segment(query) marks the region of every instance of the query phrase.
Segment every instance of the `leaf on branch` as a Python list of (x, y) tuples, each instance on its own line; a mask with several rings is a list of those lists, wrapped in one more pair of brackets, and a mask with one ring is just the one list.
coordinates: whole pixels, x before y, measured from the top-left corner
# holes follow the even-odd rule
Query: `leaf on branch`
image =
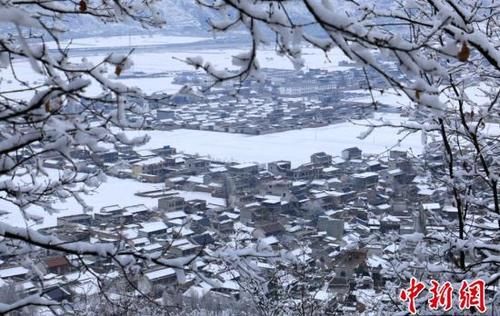
[(462, 62), (467, 62), (470, 55), (470, 51), (469, 47), (468, 47), (466, 42), (463, 42), (462, 45), (462, 47), (460, 51), (457, 56), (458, 60)]
[(81, 12), (85, 12), (87, 9), (87, 5), (85, 1), (84, 0), (80, 0), (79, 5), (79, 9)]
[(117, 65), (116, 65), (114, 73), (117, 75), (115, 76), (120, 76), (121, 72), (122, 74), (122, 70), (123, 70), (121, 65), (119, 64)]
[(415, 92), (415, 96), (418, 101), (420, 101), (421, 91), (420, 90), (416, 90)]
[(50, 101), (46, 101), (48, 102), (45, 102), (44, 107), (45, 105), (45, 110), (46, 112), (50, 112)]

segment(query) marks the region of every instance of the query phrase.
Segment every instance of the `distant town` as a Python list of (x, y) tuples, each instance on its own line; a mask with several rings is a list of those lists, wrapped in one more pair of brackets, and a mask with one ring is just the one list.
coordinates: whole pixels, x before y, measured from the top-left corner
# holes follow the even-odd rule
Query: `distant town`
[[(366, 97), (366, 93), (362, 94), (355, 90), (368, 89), (368, 79), (371, 89), (382, 89), (385, 82), (370, 72), (365, 76), (362, 69), (347, 63), (341, 63), (346, 70), (331, 71), (312, 69), (306, 72), (290, 70), (266, 69), (262, 71), (266, 79), (262, 81), (248, 80), (236, 85), (229, 83), (214, 87), (207, 91), (204, 90), (213, 83), (207, 75), (201, 75), (191, 72), (181, 72), (168, 75), (174, 76), (173, 83), (182, 86), (198, 87), (204, 94), (178, 94), (173, 97), (159, 93), (153, 95), (148, 103), (157, 115), (148, 121), (148, 127), (159, 130), (168, 130), (180, 128), (257, 135), (272, 133), (301, 128), (319, 127), (342, 122), (348, 119), (358, 119), (371, 117), (375, 111), (382, 112), (399, 112), (398, 107), (391, 104), (373, 104), (368, 101), (358, 102), (350, 100), (356, 97)], [(142, 74), (131, 74), (126, 78), (133, 78)], [(289, 82), (289, 78), (294, 78), (294, 82)]]

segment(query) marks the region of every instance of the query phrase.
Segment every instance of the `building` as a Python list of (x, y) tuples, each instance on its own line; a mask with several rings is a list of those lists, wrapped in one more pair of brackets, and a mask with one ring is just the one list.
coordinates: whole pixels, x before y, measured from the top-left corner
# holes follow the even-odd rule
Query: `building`
[(152, 175), (159, 175), (166, 169), (166, 164), (165, 160), (161, 157), (156, 156), (154, 157), (148, 158), (132, 164), (132, 175), (137, 178), (143, 174)]
[(312, 163), (316, 165), (325, 166), (325, 167), (331, 165), (332, 161), (332, 156), (327, 154), (324, 152), (320, 152), (312, 154), (310, 159)]
[(161, 198), (158, 201), (158, 209), (162, 211), (167, 212), (179, 211), (184, 210), (184, 208), (186, 204), (185, 199), (179, 196), (173, 195), (174, 196), (169, 196)]
[(359, 148), (355, 147), (351, 147), (351, 148), (344, 149), (341, 153), (341, 155), (342, 159), (347, 160), (361, 159), (362, 157), (362, 152)]
[(338, 240), (342, 240), (344, 233), (344, 221), (339, 219), (334, 219), (328, 216), (322, 216), (318, 217), (318, 222), (317, 226), (319, 231), (323, 231), (327, 232), (328, 236), (334, 237)]

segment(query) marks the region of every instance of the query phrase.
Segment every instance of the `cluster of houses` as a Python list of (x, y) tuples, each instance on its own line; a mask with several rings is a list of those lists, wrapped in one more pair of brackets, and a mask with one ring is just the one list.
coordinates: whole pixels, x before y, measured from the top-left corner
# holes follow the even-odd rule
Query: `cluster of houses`
[[(194, 95), (179, 95), (169, 98), (158, 96), (158, 100), (169, 100), (169, 102), (151, 102), (150, 107), (155, 109), (156, 119), (151, 121), (151, 126), (156, 129), (172, 129), (183, 128), (255, 135), (278, 132), (292, 129), (323, 126), (344, 121), (348, 118), (367, 117), (376, 109), (368, 103), (347, 101), (360, 94), (353, 92), (357, 89), (366, 88), (359, 79), (364, 75), (361, 68), (347, 67), (341, 71), (329, 72), (325, 70), (310, 70), (306, 72), (298, 72), (290, 70), (278, 70), (268, 69), (264, 70), (267, 80), (260, 82), (249, 80), (242, 83), (237, 87), (239, 98), (235, 98), (232, 92), (235, 88), (231, 83), (221, 85), (200, 96)], [(203, 86), (203, 76), (181, 71), (176, 77), (173, 83)], [(370, 76), (372, 87), (383, 86), (378, 77)], [(391, 107), (380, 103), (377, 111), (392, 111)], [(169, 105), (172, 100), (176, 107)], [(294, 77), (293, 83), (288, 79)]]
[[(407, 152), (393, 150), (383, 157), (363, 154), (358, 147), (346, 148), (338, 158), (322, 151), (312, 154), (308, 163), (295, 167), (288, 160), (274, 161), (267, 164), (222, 162), (194, 155), (180, 154), (173, 148), (167, 146), (144, 153), (128, 149), (92, 158), (105, 165), (119, 159), (127, 159), (131, 168), (119, 171), (121, 176), (163, 184), (163, 189), (136, 193), (155, 200), (155, 207), (120, 204), (120, 198), (93, 213), (58, 217), (56, 226), (42, 229), (41, 233), (58, 236), (63, 241), (104, 242), (159, 258), (170, 259), (196, 257), (186, 271), (143, 261), (142, 273), (131, 280), (138, 286), (150, 289), (149, 295), (158, 300), (167, 293), (188, 299), (210, 297), (228, 300), (241, 300), (246, 294), (242, 285), (243, 279), (240, 271), (215, 254), (228, 247), (263, 247), (276, 252), (284, 251), (296, 257), (303, 264), (333, 277), (327, 286), (318, 281), (317, 289), (311, 288), (314, 299), (328, 301), (340, 314), (361, 312), (368, 304), (367, 297), (378, 295), (378, 300), (390, 300), (380, 294), (388, 279), (381, 273), (394, 253), (403, 251), (411, 255), (413, 245), (409, 242), (402, 250), (398, 244), (388, 242), (390, 235), (446, 230), (444, 225), (435, 214), (439, 213), (451, 220), (456, 217), (456, 209), (448, 203), (446, 190), (430, 183), (422, 171), (427, 162), (438, 169), (443, 160), (434, 152), (424, 159), (410, 157)], [(97, 294), (96, 278), (100, 277), (110, 285), (123, 273), (112, 259), (70, 256), (41, 250), (30, 256), (38, 271), (43, 271), (43, 277), (35, 275), (12, 256), (0, 257), (0, 285), (21, 297), (36, 292), (42, 285), (46, 294), (56, 300), (77, 300), (79, 296)], [(260, 270), (261, 277), (277, 272), (278, 266), (264, 257), (256, 256), (250, 259)], [(55, 168), (65, 168), (61, 163), (47, 159), (45, 165)], [(293, 280), (294, 270), (288, 272)]]

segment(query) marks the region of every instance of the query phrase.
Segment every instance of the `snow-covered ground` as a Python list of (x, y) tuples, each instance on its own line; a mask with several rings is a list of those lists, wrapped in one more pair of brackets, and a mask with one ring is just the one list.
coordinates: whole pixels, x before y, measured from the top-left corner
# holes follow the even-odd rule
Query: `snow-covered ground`
[[(99, 211), (102, 207), (117, 204), (123, 207), (140, 204), (143, 204), (151, 208), (157, 206), (158, 199), (138, 196), (134, 194), (140, 192), (164, 189), (164, 184), (158, 184), (144, 183), (131, 179), (123, 179), (112, 177), (107, 177), (107, 181), (102, 184), (99, 188), (90, 194), (81, 196), (89, 206), (93, 208), (92, 212)], [(44, 218), (43, 223), (39, 224), (29, 221), (28, 225), (33, 228), (40, 228), (54, 226), (57, 222), (57, 217), (69, 215), (80, 214), (83, 212), (82, 206), (73, 199), (69, 199), (64, 202), (58, 201), (53, 206), (59, 211), (53, 214), (49, 214), (39, 207), (34, 206), (30, 207), (26, 210), (28, 214)], [(26, 224), (21, 212), (15, 205), (0, 199), (0, 210), (10, 212), (6, 215), (0, 216), (0, 221), (4, 221), (12, 225), (21, 226), (25, 226)], [(175, 193), (187, 200), (201, 199), (207, 201), (207, 204), (223, 206), (226, 205), (224, 199), (212, 197), (209, 193), (203, 192), (179, 191), (172, 191), (168, 193)], [(51, 177), (57, 177), (58, 171), (51, 169), (47, 169)]]
[[(355, 124), (366, 124), (366, 121), (355, 121), (355, 123), (349, 122), (317, 128), (311, 128), (254, 136), (247, 135), (183, 129), (171, 131), (127, 131), (128, 136), (136, 136), (146, 133), (151, 136), (151, 141), (138, 149), (151, 149), (169, 145), (187, 153), (196, 153), (225, 161), (254, 162), (265, 163), (276, 160), (290, 160), (294, 166), (308, 162), (312, 153), (322, 151), (339, 156), (342, 150), (349, 147), (356, 146), (368, 153), (381, 154), (393, 147), (397, 149), (410, 149), (417, 154), (422, 152), (421, 136), (419, 132), (411, 135), (398, 144), (398, 140), (405, 134), (397, 135), (398, 129), (387, 127), (376, 128), (366, 139), (362, 140), (357, 137), (368, 128)], [(392, 114), (387, 114), (387, 118), (394, 122), (400, 120), (399, 116)]]
[[(220, 69), (233, 68), (232, 64), (233, 56), (249, 51), (242, 49), (202, 49), (194, 48), (180, 51), (172, 50), (168, 51), (145, 53), (137, 53), (132, 55), (132, 59), (134, 63), (132, 70), (141, 71), (148, 73), (152, 73), (172, 71), (179, 71), (194, 70), (194, 68), (181, 61), (189, 57), (202, 57), (203, 60), (211, 63)], [(322, 51), (311, 48), (303, 48), (303, 55), (304, 63), (308, 68), (315, 69), (342, 70), (347, 68), (338, 66), (339, 62), (348, 60), (339, 49), (334, 49), (329, 53), (327, 58)], [(294, 69), (293, 65), (287, 57), (276, 55), (275, 51), (271, 49), (261, 49), (257, 54), (260, 66), (264, 68), (285, 69)], [(87, 59), (97, 61), (104, 56), (95, 56)]]
[[(397, 92), (392, 89), (386, 89), (383, 93), (378, 90), (372, 90), (373, 97), (377, 102), (397, 107), (400, 106), (407, 106), (411, 104), (411, 100), (407, 96), (402, 93)], [(364, 96), (355, 97), (348, 99), (351, 101), (365, 103), (372, 103), (372, 99), (370, 93), (366, 90), (350, 90), (347, 92), (358, 93)]]
[[(144, 93), (148, 94), (152, 94), (156, 92), (161, 92), (171, 94), (177, 93), (183, 86), (173, 83), (173, 77), (169, 76), (168, 77), (150, 78), (134, 78), (120, 79), (119, 82), (124, 84), (130, 87), (136, 87), (141, 89)], [(87, 94), (91, 95), (99, 93), (99, 88), (97, 85), (93, 85), (87, 89)]]
[[(63, 48), (69, 47), (70, 48), (106, 48), (127, 47), (148, 46), (170, 44), (183, 44), (196, 42), (209, 39), (209, 38), (200, 37), (178, 36), (170, 36), (154, 34), (149, 35), (114, 36), (106, 37), (93, 37), (79, 38), (71, 40), (61, 41), (60, 46)], [(55, 42), (47, 42), (46, 45), (50, 48), (57, 48)]]
[[(131, 55), (133, 66), (129, 69), (123, 72), (123, 76), (133, 72), (141, 72), (147, 74), (167, 73), (173, 71), (194, 71), (193, 67), (182, 61), (190, 57), (202, 57), (204, 61), (209, 62), (221, 70), (228, 69), (235, 69), (232, 64), (233, 56), (246, 52), (244, 49), (202, 49), (195, 46), (191, 49), (175, 50), (164, 50), (157, 52), (137, 52)], [(178, 91), (182, 87), (172, 83), (174, 74), (166, 77), (129, 79), (123, 79), (115, 76), (112, 67), (109, 67), (109, 78), (130, 86), (141, 88), (144, 93), (162, 92), (173, 93)], [(341, 70), (349, 68), (337, 65), (339, 62), (348, 60), (339, 49), (333, 49), (327, 56), (317, 49), (305, 48), (303, 54), (305, 69), (318, 69)], [(78, 47), (109, 48), (109, 52), (113, 52), (113, 48), (128, 46), (129, 42), (127, 35), (107, 38), (79, 39), (73, 41), (70, 47)], [(285, 69), (294, 69), (293, 64), (285, 57), (276, 55), (275, 51), (270, 48), (259, 50), (258, 55), (259, 64), (264, 68)], [(155, 36), (136, 38), (133, 45), (154, 45), (154, 43), (164, 43), (169, 41), (173, 43), (190, 43), (205, 39), (194, 37)], [(13, 60), (17, 78), (32, 84), (41, 83), (42, 77), (34, 72), (27, 60)], [(0, 69), (0, 91), (7, 91), (17, 90), (22, 86), (14, 80), (14, 75), (9, 69)], [(90, 96), (94, 96), (100, 93), (101, 89), (99, 83), (94, 83), (87, 88), (85, 94)], [(90, 56), (84, 55), (87, 60), (96, 64), (101, 62), (107, 56), (102, 53)], [(10, 93), (10, 97), (30, 99), (34, 93), (32, 91)], [(82, 59), (76, 50), (72, 56), (71, 49), (70, 54), (74, 62), (78, 62)]]

